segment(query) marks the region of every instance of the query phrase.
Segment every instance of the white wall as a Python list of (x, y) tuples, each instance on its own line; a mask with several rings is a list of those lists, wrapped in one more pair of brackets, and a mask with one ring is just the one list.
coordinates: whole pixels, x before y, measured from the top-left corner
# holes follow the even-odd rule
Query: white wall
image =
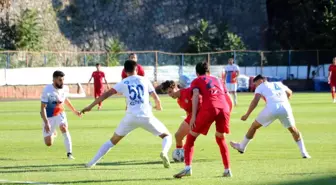
[[(52, 80), (52, 73), (56, 70), (62, 70), (66, 74), (65, 79), (65, 83), (87, 83), (92, 73), (95, 69), (95, 67), (45, 67), (41, 68), (28, 68), (6, 69), (0, 69), (0, 85), (30, 85), (49, 84)], [(181, 68), (178, 66), (158, 66), (158, 81), (161, 82), (168, 79), (173, 80), (179, 80), (180, 68), (184, 74), (195, 74), (195, 66), (185, 66)], [(102, 67), (103, 70), (109, 83), (115, 83), (121, 80), (122, 65), (117, 67)], [(284, 66), (280, 66), (278, 67), (263, 67), (262, 73), (267, 76), (280, 77), (286, 80), (288, 71), (288, 67)], [(294, 74), (294, 78), (305, 79), (307, 75), (307, 66), (291, 66), (289, 69), (289, 74)], [(248, 76), (253, 76), (261, 73), (261, 67), (240, 67), (241, 73)], [(154, 67), (150, 66), (145, 66), (144, 68), (147, 77), (152, 81), (154, 81)], [(224, 66), (219, 65), (217, 66), (211, 66), (211, 73), (216, 76), (221, 76), (221, 73)], [(330, 65), (324, 65), (319, 68), (320, 75), (327, 76), (328, 66)], [(315, 68), (311, 69), (315, 71)]]

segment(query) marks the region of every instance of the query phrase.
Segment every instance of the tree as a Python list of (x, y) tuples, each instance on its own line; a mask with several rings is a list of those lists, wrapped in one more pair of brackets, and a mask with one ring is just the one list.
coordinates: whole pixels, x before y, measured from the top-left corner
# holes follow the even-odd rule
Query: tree
[(107, 60), (108, 66), (118, 66), (120, 64), (119, 61), (119, 53), (125, 49), (125, 46), (123, 42), (122, 42), (118, 39), (114, 38), (109, 38), (105, 47), (105, 49), (107, 53)]

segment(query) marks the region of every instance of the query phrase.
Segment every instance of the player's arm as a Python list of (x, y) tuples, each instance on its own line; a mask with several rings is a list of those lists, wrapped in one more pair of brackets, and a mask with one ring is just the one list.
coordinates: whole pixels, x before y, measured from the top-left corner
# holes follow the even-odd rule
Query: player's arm
[(88, 83), (89, 85), (93, 77), (92, 75), (90, 79), (89, 79)]
[(190, 124), (191, 129), (195, 127), (196, 116), (197, 114), (199, 101), (199, 97), (200, 93), (199, 94), (199, 89), (195, 88), (193, 89), (192, 104), (192, 114)]
[(40, 114), (42, 119), (44, 123), (44, 124), (48, 124), (49, 123), (47, 117), (46, 110), (47, 104), (46, 104), (42, 102), (41, 103), (40, 110)]
[(226, 78), (227, 74), (225, 68), (222, 72), (222, 78), (225, 85), (226, 82)]
[(256, 93), (253, 99), (250, 104), (248, 109), (246, 113), (242, 118), (243, 121), (245, 121), (257, 106), (262, 95), (258, 93)]
[(151, 92), (150, 94), (154, 100), (155, 102), (155, 109), (161, 111), (162, 109), (162, 107), (161, 102), (159, 97), (155, 91)]
[(331, 80), (332, 71), (329, 70), (328, 77), (328, 84), (330, 84)]
[(80, 116), (80, 112), (75, 109), (71, 102), (67, 97), (64, 102), (67, 106), (75, 115)]
[(118, 93), (117, 92), (114, 88), (112, 88), (110, 89), (106, 92), (102, 94), (99, 98), (95, 99), (92, 103), (81, 111), (81, 113), (84, 113), (89, 111), (100, 102), (104, 101), (106, 99), (111, 96)]
[(110, 88), (106, 79), (104, 75), (104, 79), (107, 89), (111, 89)]

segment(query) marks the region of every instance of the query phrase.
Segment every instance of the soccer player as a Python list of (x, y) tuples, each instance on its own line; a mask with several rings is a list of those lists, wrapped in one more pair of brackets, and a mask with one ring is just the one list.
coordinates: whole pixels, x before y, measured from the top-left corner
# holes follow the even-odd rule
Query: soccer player
[[(189, 124), (191, 118), (192, 112), (192, 90), (191, 88), (179, 89), (174, 81), (170, 80), (168, 80), (161, 84), (162, 88), (163, 91), (168, 93), (168, 95), (174, 99), (177, 99), (177, 102), (181, 108), (185, 110), (187, 116), (182, 123), (181, 123), (179, 128), (175, 134), (176, 148), (177, 149), (181, 149), (182, 151), (183, 145), (183, 140), (184, 138), (189, 132), (190, 127)], [(198, 105), (199, 108), (202, 100), (200, 95), (199, 100), (199, 107)]]
[[(56, 128), (59, 127), (63, 135), (64, 139), (64, 143), (67, 153), (68, 159), (74, 159), (72, 152), (72, 143), (70, 134), (68, 128), (68, 124), (66, 116), (63, 105), (66, 104), (71, 110), (74, 114), (80, 117), (81, 113), (76, 110), (68, 98), (70, 94), (69, 93), (69, 88), (63, 85), (65, 74), (61, 71), (55, 71), (53, 74), (53, 83), (45, 87), (42, 94), (41, 99), (41, 103), (40, 112), (43, 122), (43, 134), (45, 143), (47, 146), (51, 146), (54, 140), (54, 136), (56, 132)], [(77, 97), (83, 97), (82, 95)]]
[(292, 96), (292, 91), (286, 86), (280, 82), (267, 82), (265, 78), (261, 75), (257, 75), (253, 80), (256, 86), (255, 94), (254, 98), (251, 102), (246, 114), (241, 117), (241, 120), (246, 121), (250, 115), (257, 106), (260, 99), (261, 98), (265, 99), (266, 103), (266, 107), (261, 111), (254, 122), (253, 122), (243, 140), (239, 143), (234, 142), (230, 142), (230, 145), (241, 153), (244, 153), (249, 142), (253, 139), (256, 132), (262, 126), (266, 127), (270, 124), (277, 119), (281, 122), (284, 127), (287, 128), (292, 135), (300, 150), (303, 158), (310, 158), (310, 157), (305, 147), (302, 135), (299, 131), (295, 125), (295, 122), (291, 106), (288, 99)]
[[(100, 96), (101, 96), (104, 91), (103, 78), (107, 87), (108, 90), (109, 88), (109, 86), (105, 77), (105, 73), (102, 71), (101, 70), (101, 66), (98, 62), (96, 65), (96, 71), (93, 72), (90, 79), (89, 80), (88, 84), (90, 84), (91, 80), (94, 79), (94, 98), (96, 99)], [(100, 102), (98, 108), (98, 110), (100, 110), (102, 106), (102, 102)]]
[[(225, 96), (225, 89), (223, 88), (223, 84), (219, 79), (215, 77), (210, 75), (209, 67), (207, 62), (201, 62), (196, 65), (196, 73), (198, 77), (191, 83), (191, 88), (193, 93), (192, 100), (192, 114), (190, 122), (190, 132), (187, 136), (186, 142), (184, 146), (185, 168), (181, 172), (174, 175), (175, 178), (181, 178), (185, 176), (190, 176), (192, 173), (192, 169), (191, 167), (194, 150), (194, 143), (197, 137), (201, 134), (206, 135), (209, 129), (213, 122), (216, 122), (216, 131), (215, 135), (216, 141), (219, 147), (222, 159), (224, 166), (224, 177), (231, 177), (232, 175), (230, 170), (229, 157), (229, 151), (226, 143), (225, 142), (225, 133), (229, 133), (230, 108), (230, 104), (227, 100)], [(200, 94), (203, 100), (202, 105), (200, 109), (197, 114), (198, 106), (198, 98)]]
[(333, 103), (336, 103), (335, 89), (336, 85), (336, 57), (334, 57), (332, 63), (329, 67), (328, 82), (330, 84), (331, 90), (333, 101)]
[(125, 71), (128, 77), (124, 79), (97, 99), (91, 104), (81, 111), (83, 113), (90, 111), (96, 104), (115, 94), (120, 93), (124, 95), (127, 99), (127, 109), (125, 117), (121, 121), (114, 134), (111, 139), (104, 143), (91, 161), (85, 167), (92, 167), (113, 147), (124, 137), (133, 130), (140, 127), (146, 130), (156, 136), (162, 137), (162, 151), (160, 154), (164, 167), (169, 169), (170, 165), (170, 162), (167, 154), (172, 144), (172, 138), (167, 128), (158, 119), (154, 117), (149, 100), (149, 95), (151, 95), (155, 101), (155, 108), (158, 110), (162, 110), (160, 99), (156, 93), (154, 88), (148, 79), (137, 75), (137, 62), (128, 59), (124, 64)]
[(233, 97), (234, 105), (236, 106), (238, 101), (237, 98), (237, 79), (240, 73), (239, 66), (235, 64), (234, 63), (234, 59), (232, 58), (231, 57), (228, 61), (228, 65), (224, 68), (222, 76), (224, 82), (229, 92)]
[[(143, 67), (139, 64), (137, 62), (137, 75), (141, 76), (145, 76), (145, 73)], [(129, 53), (129, 60), (132, 60), (136, 62), (138, 61), (137, 55), (135, 53), (131, 53), (130, 55)], [(122, 79), (127, 78), (127, 73), (126, 75), (125, 69), (123, 69), (121, 75)]]

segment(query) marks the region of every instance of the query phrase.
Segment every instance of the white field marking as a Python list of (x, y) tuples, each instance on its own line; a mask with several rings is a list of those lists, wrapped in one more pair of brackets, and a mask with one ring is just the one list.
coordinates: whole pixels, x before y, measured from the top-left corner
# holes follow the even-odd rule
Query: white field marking
[(0, 183), (10, 183), (25, 184), (39, 184), (50, 185), (54, 185), (52, 184), (48, 184), (40, 182), (36, 182), (26, 181), (16, 181), (6, 180), (0, 179)]

